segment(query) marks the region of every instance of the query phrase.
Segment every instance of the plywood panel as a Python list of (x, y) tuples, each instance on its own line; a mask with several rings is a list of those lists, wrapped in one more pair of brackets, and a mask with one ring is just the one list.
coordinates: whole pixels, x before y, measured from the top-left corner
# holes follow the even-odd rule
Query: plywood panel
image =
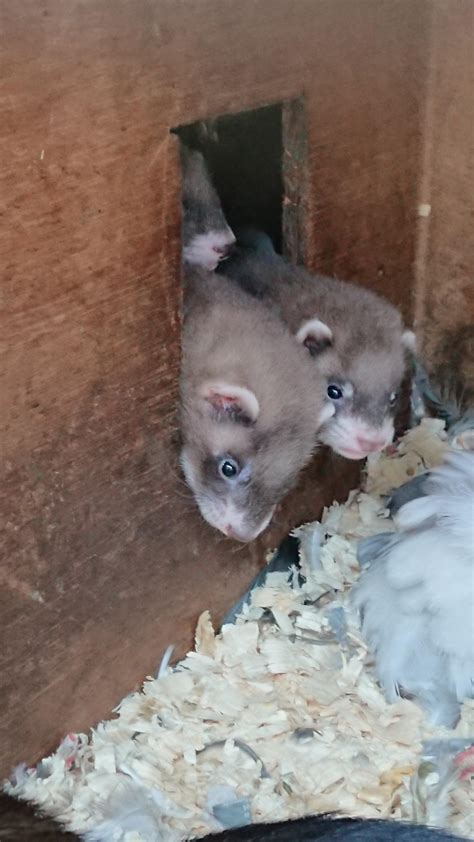
[(418, 74), (425, 5), (420, 0), (299, 0), (201, 0), (194, 2), (135, 0), (20, 0), (2, 5), (3, 63), (0, 74), (4, 92), (0, 102), (2, 314), (2, 478), (0, 508), (2, 523), (0, 691), (1, 773), (14, 763), (46, 752), (68, 730), (83, 729), (101, 717), (155, 665), (170, 641), (181, 653), (189, 644), (199, 610), (210, 607), (218, 618), (260, 566), (265, 547), (274, 545), (290, 525), (317, 515), (323, 501), (354, 482), (345, 462), (326, 458), (311, 467), (263, 540), (243, 549), (222, 538), (201, 521), (176, 467), (177, 437), (175, 407), (179, 361), (179, 182), (171, 127), (203, 117), (306, 95), (311, 156), (306, 242), (309, 264), (383, 288), (408, 311), (414, 237), (412, 219), (419, 113)]
[(419, 200), (431, 209), (429, 216), (420, 218), (420, 234), (417, 267), (417, 318), (424, 349), (432, 372), (436, 373), (443, 368), (456, 372), (464, 383), (468, 403), (474, 399), (474, 231), (474, 7), (470, 0), (435, 0), (432, 5), (429, 67), (430, 71), (425, 110), (424, 153), (424, 168)]

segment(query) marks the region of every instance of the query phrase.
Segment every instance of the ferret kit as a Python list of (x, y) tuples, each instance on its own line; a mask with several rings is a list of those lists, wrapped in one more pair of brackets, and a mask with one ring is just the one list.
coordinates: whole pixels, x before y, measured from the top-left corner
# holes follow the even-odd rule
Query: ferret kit
[(299, 472), (309, 460), (315, 448), (318, 431), (335, 412), (326, 394), (326, 383), (304, 348), (272, 311), (252, 299), (225, 278), (202, 270), (188, 269), (185, 274), (185, 306), (183, 336), (183, 368), (181, 380), (181, 423), (184, 443), (181, 455), (183, 472), (204, 518), (226, 535), (242, 541), (252, 540), (267, 526), (277, 504), (296, 481)]
[[(272, 561), (235, 616), (216, 633), (209, 613), (204, 611), (197, 624), (195, 650), (172, 669), (167, 652), (157, 676), (148, 678), (140, 691), (125, 698), (110, 721), (101, 723), (90, 735), (70, 733), (56, 752), (33, 768), (18, 768), (6, 790), (35, 804), (86, 839), (125, 842), (175, 842), (222, 831), (222, 840), (291, 840), (291, 825), (262, 831), (254, 825), (240, 834), (234, 825), (281, 821), (311, 814), (399, 820), (438, 827), (464, 838), (474, 838), (472, 775), (474, 763), (474, 707), (472, 698), (459, 701), (454, 720), (446, 726), (435, 723), (411, 678), (410, 663), (405, 668), (406, 692), (389, 701), (379, 683), (371, 636), (362, 633), (356, 600), (365, 600), (364, 579), (382, 563), (358, 559), (373, 536), (404, 540), (405, 520), (399, 527), (396, 520), (400, 498), (393, 498), (394, 521), (386, 505), (392, 490), (421, 475), (428, 509), (441, 470), (457, 471), (456, 459), (471, 456), (451, 449), (442, 421), (427, 419), (406, 434), (391, 452), (370, 456), (362, 489), (352, 492), (345, 504), (331, 506), (318, 522), (295, 530), (300, 559), (277, 568)], [(320, 835), (313, 824), (296, 839), (406, 839), (404, 834), (389, 836), (393, 826), (384, 824), (375, 834), (363, 825), (341, 835)], [(427, 658), (440, 657), (445, 645), (442, 627)], [(431, 840), (421, 826), (410, 836), (406, 825), (407, 840)], [(444, 477), (450, 488), (459, 489), (459, 476)], [(438, 541), (451, 539), (442, 522)], [(401, 680), (395, 664), (392, 681)], [(466, 565), (465, 549), (457, 564)]]

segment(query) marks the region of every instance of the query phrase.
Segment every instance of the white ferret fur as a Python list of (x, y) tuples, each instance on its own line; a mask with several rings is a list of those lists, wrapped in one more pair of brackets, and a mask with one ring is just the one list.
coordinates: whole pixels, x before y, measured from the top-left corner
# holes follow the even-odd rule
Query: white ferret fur
[(378, 676), (389, 700), (394, 701), (399, 695), (412, 696), (426, 709), (432, 723), (452, 727), (458, 719), (460, 701), (473, 695), (474, 659), (474, 454), (450, 452), (442, 466), (431, 472), (424, 486), (425, 495), (402, 506), (394, 518), (398, 531), (374, 548), (373, 562), (362, 576), (352, 598), (362, 617), (362, 631), (371, 650), (375, 655)]

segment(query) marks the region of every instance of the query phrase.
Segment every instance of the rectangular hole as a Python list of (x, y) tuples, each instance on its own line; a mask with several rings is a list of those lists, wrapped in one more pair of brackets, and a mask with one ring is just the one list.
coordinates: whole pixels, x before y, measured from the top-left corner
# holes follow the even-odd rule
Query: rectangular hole
[(247, 225), (264, 230), (271, 238), (277, 251), (298, 262), (304, 262), (306, 254), (306, 234), (304, 212), (306, 208), (307, 174), (307, 147), (306, 114), (303, 99), (297, 99), (235, 114), (221, 115), (211, 120), (180, 126), (173, 130), (186, 145), (200, 150), (206, 160), (228, 222), (234, 230)]

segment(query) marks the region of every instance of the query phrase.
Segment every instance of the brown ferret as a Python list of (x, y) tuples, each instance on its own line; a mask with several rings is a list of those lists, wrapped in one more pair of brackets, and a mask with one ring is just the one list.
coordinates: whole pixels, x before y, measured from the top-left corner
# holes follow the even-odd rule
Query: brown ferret
[(186, 264), (214, 270), (219, 262), (226, 259), (235, 242), (235, 237), (225, 218), (218, 195), (213, 185), (203, 155), (198, 151), (181, 144), (182, 183), (182, 231), (183, 259)]
[(60, 825), (50, 817), (41, 815), (38, 808), (25, 801), (20, 801), (4, 792), (0, 792), (0, 842), (59, 842), (67, 840), (79, 839), (76, 835), (62, 829)]
[(181, 388), (181, 424), (183, 443), (181, 462), (184, 474), (205, 520), (225, 534), (242, 541), (253, 540), (269, 523), (276, 505), (294, 484), (300, 471), (309, 460), (315, 447), (318, 429), (334, 412), (333, 404), (326, 396), (326, 384), (307, 351), (272, 310), (250, 296), (222, 275), (189, 268), (185, 273), (185, 294)]
[(270, 238), (259, 232), (247, 231), (240, 234), (238, 247), (223, 271), (246, 291), (274, 308), (288, 326), (306, 346), (316, 365), (327, 381), (327, 393), (335, 408), (335, 415), (320, 429), (319, 440), (348, 459), (362, 459), (372, 452), (380, 451), (393, 440), (395, 415), (401, 383), (406, 369), (406, 352), (414, 348), (414, 334), (404, 329), (399, 311), (384, 298), (360, 286), (319, 275), (312, 275), (301, 267), (294, 266), (275, 253)]

